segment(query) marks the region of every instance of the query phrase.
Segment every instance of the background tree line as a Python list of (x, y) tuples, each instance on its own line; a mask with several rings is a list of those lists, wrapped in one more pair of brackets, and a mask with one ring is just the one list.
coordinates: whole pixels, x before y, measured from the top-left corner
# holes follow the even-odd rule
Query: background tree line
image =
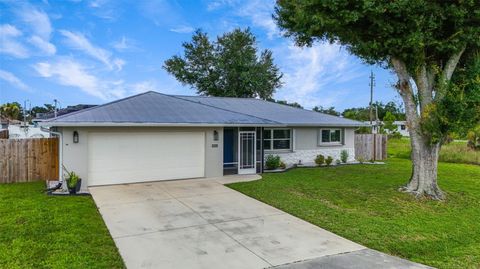
[(25, 114), (27, 122), (29, 122), (36, 117), (37, 113), (45, 113), (54, 112), (55, 109), (53, 105), (49, 104), (44, 104), (44, 106), (36, 106), (29, 108), (25, 108), (18, 102), (10, 102), (8, 103), (0, 104), (0, 114), (1, 118), (8, 120), (14, 120), (23, 121)]

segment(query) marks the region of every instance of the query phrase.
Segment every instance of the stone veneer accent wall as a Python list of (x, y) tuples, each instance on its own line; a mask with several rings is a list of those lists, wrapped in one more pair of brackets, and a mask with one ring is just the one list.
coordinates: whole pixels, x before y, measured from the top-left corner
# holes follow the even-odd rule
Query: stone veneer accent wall
[(320, 149), (306, 150), (297, 150), (286, 152), (265, 152), (265, 156), (272, 154), (272, 155), (276, 155), (280, 156), (281, 160), (288, 166), (290, 166), (298, 163), (299, 160), (301, 160), (303, 164), (313, 164), (315, 159), (317, 155), (322, 154), (326, 157), (331, 156), (334, 160), (340, 160), (340, 154), (342, 150), (347, 150), (349, 154), (348, 161), (349, 163), (355, 160), (354, 152), (354, 148), (318, 148)]

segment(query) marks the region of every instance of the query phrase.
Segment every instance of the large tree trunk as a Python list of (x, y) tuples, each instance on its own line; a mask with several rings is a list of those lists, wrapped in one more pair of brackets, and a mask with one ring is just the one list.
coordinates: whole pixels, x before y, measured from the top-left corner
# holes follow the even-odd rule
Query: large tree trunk
[(421, 133), (420, 118), (420, 113), (433, 99), (432, 94), (425, 91), (429, 86), (429, 79), (426, 73), (426, 68), (420, 69), (417, 75), (417, 87), (423, 89), (423, 92), (419, 92), (418, 98), (422, 99), (418, 104), (415, 97), (414, 90), (411, 84), (411, 77), (405, 65), (402, 61), (396, 59), (392, 59), (392, 63), (399, 79), (397, 86), (399, 92), (404, 102), (406, 117), (410, 135), (412, 154), (411, 152), (412, 168), (412, 174), (408, 184), (400, 188), (400, 190), (413, 194), (417, 197), (426, 196), (435, 199), (444, 199), (443, 193), (438, 186), (437, 181), (437, 166), (440, 144), (431, 145), (428, 138)]
[[(436, 71), (438, 68), (434, 66), (429, 66), (426, 62), (409, 71), (405, 63), (400, 58), (391, 57), (391, 63), (398, 78), (397, 89), (404, 102), (406, 117), (410, 135), (412, 152), (411, 156), (412, 162), (412, 175), (408, 184), (400, 189), (413, 194), (418, 197), (425, 196), (434, 199), (443, 199), (445, 196), (438, 186), (437, 179), (437, 172), (438, 160), (441, 143), (439, 142), (434, 143), (430, 133), (422, 131), (422, 125), (421, 121), (422, 117), (430, 118), (429, 111), (429, 106), (441, 101), (445, 94), (446, 86), (450, 80), (458, 62), (466, 47), (451, 55), (443, 67), (441, 72)], [(416, 86), (416, 94), (411, 82), (414, 81)]]
[(412, 175), (408, 184), (400, 189), (403, 191), (413, 194), (417, 197), (425, 196), (434, 199), (443, 199), (444, 195), (437, 183), (437, 172), (438, 158), (440, 149), (440, 145), (439, 143), (431, 145), (423, 138), (417, 134), (410, 135), (412, 151), (411, 157), (412, 161)]

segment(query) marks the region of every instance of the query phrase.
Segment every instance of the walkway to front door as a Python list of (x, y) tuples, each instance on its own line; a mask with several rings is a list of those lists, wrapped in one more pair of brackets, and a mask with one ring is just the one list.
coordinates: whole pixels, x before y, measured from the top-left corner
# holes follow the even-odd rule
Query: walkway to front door
[[(94, 187), (90, 188), (91, 193), (120, 252), (128, 268), (167, 268), (183, 269), (206, 268), (210, 269), (221, 268), (264, 268), (343, 253), (360, 253), (366, 249), (361, 246), (270, 206), (221, 185), (239, 180), (255, 180), (257, 175), (238, 175), (213, 180), (201, 179)], [(361, 254), (364, 260), (369, 260), (368, 256)], [(385, 259), (380, 265), (388, 265)]]

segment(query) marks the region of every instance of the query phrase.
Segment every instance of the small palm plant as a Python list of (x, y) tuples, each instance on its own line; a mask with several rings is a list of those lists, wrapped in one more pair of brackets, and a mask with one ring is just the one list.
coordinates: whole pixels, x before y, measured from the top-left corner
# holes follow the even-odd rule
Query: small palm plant
[(81, 179), (76, 173), (72, 171), (67, 171), (65, 168), (66, 174), (66, 180), (67, 186), (69, 190), (70, 194), (76, 194), (80, 189), (81, 183)]

